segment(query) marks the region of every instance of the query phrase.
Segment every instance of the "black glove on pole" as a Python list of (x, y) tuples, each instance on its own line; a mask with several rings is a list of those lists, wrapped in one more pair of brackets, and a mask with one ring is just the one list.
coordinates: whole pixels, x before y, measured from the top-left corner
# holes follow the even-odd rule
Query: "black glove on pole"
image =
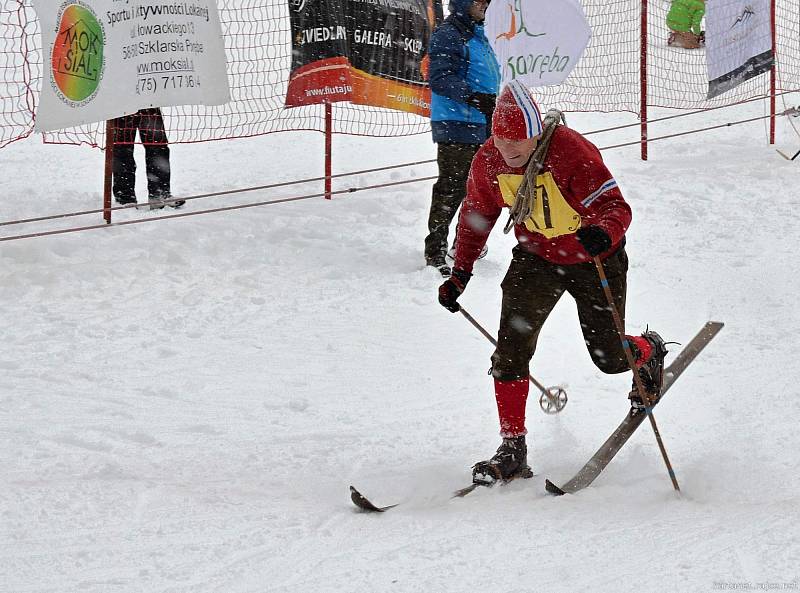
[(451, 276), (439, 287), (439, 303), (449, 311), (456, 313), (460, 310), (460, 306), (457, 302), (457, 300), (463, 292), (472, 275), (473, 274), (457, 268), (453, 268)]
[(580, 228), (576, 232), (577, 239), (591, 257), (595, 257), (608, 250), (612, 244), (611, 238), (605, 230), (596, 225), (588, 225), (590, 226)]

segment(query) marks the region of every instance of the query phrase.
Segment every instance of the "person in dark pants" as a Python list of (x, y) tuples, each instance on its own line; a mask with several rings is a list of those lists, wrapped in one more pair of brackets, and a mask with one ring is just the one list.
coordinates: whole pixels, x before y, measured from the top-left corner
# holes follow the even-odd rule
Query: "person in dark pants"
[(466, 182), (472, 160), (479, 147), (487, 139), (500, 79), (500, 69), (495, 55), (484, 33), (483, 23), (489, 0), (450, 0), (450, 15), (432, 34), (429, 51), (429, 77), (432, 94), (431, 105), (431, 124), (433, 140), (437, 145), (438, 180), (433, 187), (428, 223), (429, 234), (425, 239), (425, 264), (437, 268), (444, 277), (449, 276), (451, 270), (444, 259), (447, 254), (449, 227), (466, 194)]
[[(563, 119), (559, 111), (550, 111), (544, 121), (530, 91), (518, 81), (510, 82), (499, 97), (494, 117), (492, 137), (481, 147), (472, 163), (466, 199), (460, 213), (453, 275), (439, 287), (439, 303), (454, 313), (460, 308), (457, 300), (469, 281), (475, 260), (504, 207), (511, 208), (506, 230), (514, 229), (518, 242), (502, 285), (503, 297), (496, 351), (492, 356), (492, 374), (503, 442), (494, 457), (473, 466), (473, 481), (480, 484), (532, 475), (527, 462), (525, 410), (529, 387), (529, 363), (535, 351), (540, 330), (559, 299), (567, 292), (575, 300), (585, 344), (594, 363), (603, 373), (614, 374), (629, 370), (625, 353), (593, 259), (600, 257), (619, 315), (624, 319), (628, 263), (624, 237), (632, 218), (631, 210), (596, 147), (575, 131), (560, 123)], [(647, 330), (640, 336), (625, 336), (633, 352), (637, 369), (651, 402), (657, 400), (662, 389), (665, 343), (656, 332)], [(636, 388), (629, 394), (634, 414), (643, 406)]]
[[(150, 208), (163, 208), (165, 200), (171, 200), (169, 146), (162, 115), (159, 108), (148, 108), (129, 115), (114, 119), (113, 178), (113, 192), (116, 202), (120, 204), (131, 204), (137, 202), (135, 191), (135, 178), (136, 164), (134, 158), (134, 146), (137, 130), (145, 151), (145, 164), (147, 177)], [(176, 209), (184, 204), (185, 200), (177, 200), (168, 204)]]

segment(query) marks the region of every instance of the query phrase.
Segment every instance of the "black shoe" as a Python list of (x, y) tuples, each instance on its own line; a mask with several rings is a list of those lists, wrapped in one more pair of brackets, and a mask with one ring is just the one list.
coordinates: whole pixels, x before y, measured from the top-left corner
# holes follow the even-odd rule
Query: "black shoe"
[(527, 462), (527, 449), (525, 435), (504, 439), (494, 455), (490, 460), (477, 462), (473, 467), (473, 483), (489, 486), (497, 481), (505, 481), (519, 477), (528, 478), (534, 476)]
[(171, 208), (175, 208), (176, 209), (182, 207), (186, 202), (186, 201), (182, 199), (178, 199), (170, 202), (168, 204)]
[(121, 205), (136, 204), (138, 200), (134, 197), (116, 197), (115, 200), (117, 204)]
[(165, 203), (165, 198), (159, 197), (150, 197), (148, 203), (149, 210), (159, 210), (164, 208), (166, 204)]
[[(667, 353), (664, 340), (656, 332), (648, 330), (642, 334), (643, 338), (649, 342), (652, 347), (650, 358), (642, 364), (637, 371), (652, 406), (659, 401), (663, 385), (664, 360)], [(629, 395), (632, 409), (645, 409), (635, 382)]]
[(451, 268), (447, 265), (444, 256), (440, 256), (427, 260), (427, 265), (435, 268), (439, 271), (443, 278), (448, 278), (451, 276), (452, 272)]

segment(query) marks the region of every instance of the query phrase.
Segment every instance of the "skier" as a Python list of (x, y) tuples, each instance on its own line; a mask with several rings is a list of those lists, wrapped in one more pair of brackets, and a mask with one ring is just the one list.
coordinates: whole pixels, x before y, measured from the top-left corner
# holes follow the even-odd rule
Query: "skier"
[(451, 0), (449, 17), (433, 32), (429, 50), (430, 64), (429, 76), (431, 91), (431, 125), (433, 140), (437, 145), (438, 178), (433, 187), (428, 222), (428, 234), (423, 242), (426, 265), (434, 267), (445, 277), (451, 273), (446, 261), (449, 227), (466, 194), (466, 181), (473, 156), (490, 134), (492, 114), (500, 81), (500, 69), (491, 46), (485, 35), (483, 26), (488, 0)]
[[(494, 457), (473, 466), (473, 481), (482, 484), (532, 475), (527, 462), (525, 408), (529, 387), (529, 363), (533, 355), (541, 326), (565, 291), (575, 299), (584, 339), (593, 363), (605, 374), (623, 373), (630, 368), (592, 257), (600, 256), (619, 314), (624, 318), (628, 261), (625, 249), (625, 233), (631, 221), (631, 211), (596, 147), (575, 131), (559, 123), (564, 119), (559, 111), (552, 109), (544, 120), (529, 90), (516, 80), (502, 89), (493, 118), (492, 136), (477, 152), (468, 177), (467, 195), (460, 213), (453, 273), (439, 288), (439, 303), (454, 313), (461, 309), (457, 301), (472, 275), (473, 265), (504, 207), (511, 207), (506, 232), (513, 226), (518, 243), (514, 248), (512, 261), (502, 284), (503, 297), (497, 347), (491, 359), (502, 441)], [(665, 343), (655, 331), (646, 331), (639, 337), (626, 336), (651, 404), (656, 402), (662, 387)], [(629, 396), (633, 408), (643, 407), (635, 385)]]
[(673, 0), (666, 19), (667, 27), (671, 30), (668, 39), (668, 45), (680, 47), (687, 49), (697, 49), (705, 45), (705, 34), (701, 27), (701, 22), (705, 12), (705, 0)]

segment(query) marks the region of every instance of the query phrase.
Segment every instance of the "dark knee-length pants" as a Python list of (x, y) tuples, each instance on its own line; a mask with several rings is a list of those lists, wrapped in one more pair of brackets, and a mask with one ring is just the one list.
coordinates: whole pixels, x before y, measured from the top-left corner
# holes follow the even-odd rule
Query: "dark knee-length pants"
[[(535, 351), (540, 330), (561, 296), (566, 292), (574, 298), (585, 342), (593, 362), (602, 372), (611, 374), (624, 372), (629, 369), (619, 335), (595, 266), (593, 262), (569, 265), (553, 264), (516, 246), (513, 252), (513, 258), (502, 284), (503, 296), (498, 345), (492, 357), (492, 375), (499, 380), (513, 380), (528, 377), (530, 361)], [(628, 260), (623, 246), (603, 261), (605, 272), (620, 315), (624, 319)]]

